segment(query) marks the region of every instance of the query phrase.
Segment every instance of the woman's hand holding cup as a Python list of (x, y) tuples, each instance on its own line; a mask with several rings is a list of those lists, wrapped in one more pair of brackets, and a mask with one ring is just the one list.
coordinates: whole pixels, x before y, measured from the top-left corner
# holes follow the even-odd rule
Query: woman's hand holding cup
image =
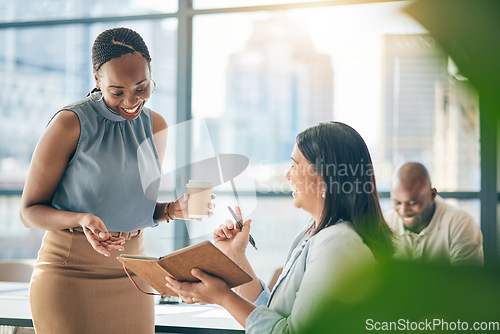
[(215, 205), (211, 201), (217, 197), (212, 192), (213, 188), (210, 182), (193, 180), (190, 180), (187, 186), (188, 193), (181, 196), (173, 203), (173, 213), (175, 218), (200, 221), (204, 218), (209, 218), (213, 216), (211, 209), (215, 208)]

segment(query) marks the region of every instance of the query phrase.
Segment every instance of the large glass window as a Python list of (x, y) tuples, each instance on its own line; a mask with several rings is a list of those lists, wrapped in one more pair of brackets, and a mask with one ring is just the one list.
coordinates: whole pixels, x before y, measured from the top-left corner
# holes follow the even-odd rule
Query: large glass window
[[(301, 3), (306, 3), (312, 1), (296, 0), (193, 0), (193, 7), (197, 9), (204, 9), (223, 8), (251, 6), (276, 5), (280, 4)], [(330, 1), (328, 0), (320, 0), (315, 2), (326, 1)]]
[(269, 182), (275, 174), (274, 190), (284, 191), (286, 181), (276, 173), (276, 168), (288, 164), (289, 156), (298, 132), (320, 121), (339, 120), (348, 123), (360, 132), (368, 144), (376, 167), (380, 190), (388, 190), (392, 173), (399, 163), (411, 160), (423, 162), (427, 166), (440, 190), (453, 191), (478, 191), (479, 185), (478, 100), (464, 82), (457, 79), (447, 56), (422, 27), (401, 12), (404, 3), (354, 5), (267, 12), (207, 15), (196, 17), (194, 22), (193, 85), (193, 117), (205, 117), (215, 133), (212, 139), (219, 152), (238, 152), (249, 157), (253, 167), (259, 172), (256, 180), (259, 191), (269, 190)]
[[(319, 122), (334, 120), (345, 122), (355, 128), (367, 142), (374, 162), (379, 190), (388, 193), (393, 172), (399, 164), (409, 161), (419, 161), (426, 165), (438, 191), (479, 191), (479, 131), (477, 98), (464, 80), (457, 75), (452, 63), (424, 28), (402, 12), (405, 2), (386, 3), (250, 12), (241, 12), (199, 15), (194, 17), (193, 50), (193, 117), (205, 118), (215, 152), (219, 154), (241, 154), (247, 157), (255, 184), (244, 183), (237, 189), (248, 196), (278, 194), (285, 197), (279, 200), (266, 196), (258, 197), (256, 202), (243, 209), (253, 220), (253, 232), (268, 231), (271, 225), (297, 231), (308, 223), (307, 217), (286, 217), (283, 212), (301, 212), (288, 206), (292, 200), (285, 175), (296, 136), (302, 130)], [(259, 243), (268, 247), (266, 254), (276, 254), (276, 258), (266, 256), (249, 249), (249, 255), (259, 263), (277, 267), (292, 238), (275, 238), (279, 230), (260, 235)], [(479, 206), (477, 200), (462, 202), (474, 217), (479, 218)], [(215, 190), (227, 194), (234, 203), (232, 185), (228, 182)], [(224, 215), (227, 210), (224, 202), (216, 213)], [(384, 209), (389, 210), (388, 199), (383, 199)]]
[(120, 16), (141, 15), (163, 13), (174, 13), (177, 9), (177, 1), (175, 0), (103, 0), (22, 0), (16, 1), (0, 0), (0, 22), (17, 21), (36, 21), (50, 19), (70, 19), (109, 16)]

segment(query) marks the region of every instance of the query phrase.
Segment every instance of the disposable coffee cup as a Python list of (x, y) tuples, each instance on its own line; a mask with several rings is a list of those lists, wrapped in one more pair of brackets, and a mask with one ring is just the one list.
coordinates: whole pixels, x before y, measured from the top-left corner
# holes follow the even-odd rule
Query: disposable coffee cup
[(194, 180), (189, 180), (188, 184), (186, 184), (187, 192), (189, 196), (188, 201), (188, 211), (189, 217), (196, 218), (204, 218), (209, 216), (209, 205), (211, 201), (212, 194), (213, 188), (211, 182), (206, 181)]

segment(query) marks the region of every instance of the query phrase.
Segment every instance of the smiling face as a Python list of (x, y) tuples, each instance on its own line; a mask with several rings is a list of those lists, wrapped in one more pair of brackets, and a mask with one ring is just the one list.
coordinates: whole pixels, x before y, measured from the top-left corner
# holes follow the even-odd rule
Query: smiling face
[(292, 195), (294, 198), (294, 206), (302, 209), (311, 214), (317, 223), (319, 221), (324, 203), (324, 199), (321, 195), (325, 188), (320, 175), (316, 172), (313, 164), (312, 164), (305, 158), (296, 145), (295, 145), (291, 155), (292, 164), (286, 175), (287, 180), (289, 180), (293, 192)]
[(151, 92), (151, 77), (149, 64), (145, 58), (138, 52), (123, 55), (117, 58), (114, 58), (102, 65), (98, 72), (94, 73), (96, 82), (96, 87), (102, 91), (104, 101), (109, 108), (114, 111), (127, 120), (132, 120), (138, 117), (145, 103), (149, 99)]
[(429, 223), (432, 218), (434, 211), (434, 200), (437, 194), (436, 188), (431, 188), (430, 183), (423, 180), (415, 176), (413, 179), (402, 182), (396, 182), (391, 189), (391, 199), (394, 210), (398, 213), (407, 229), (416, 233), (420, 233)]

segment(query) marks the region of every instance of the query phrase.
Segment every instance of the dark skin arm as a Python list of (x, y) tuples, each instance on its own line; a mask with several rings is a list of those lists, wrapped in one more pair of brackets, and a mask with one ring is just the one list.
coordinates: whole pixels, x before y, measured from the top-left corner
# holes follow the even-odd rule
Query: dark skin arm
[[(162, 164), (165, 154), (167, 142), (168, 128), (167, 123), (159, 113), (153, 112), (153, 129), (155, 146), (156, 146), (160, 161), (160, 165)], [(188, 199), (188, 195), (182, 195), (174, 202), (169, 205), (169, 215), (171, 218), (186, 219), (190, 219), (187, 212)], [(165, 208), (168, 204), (168, 202), (163, 203), (157, 203), (155, 209), (153, 217), (156, 220), (160, 222), (166, 220), (165, 212)], [(210, 208), (215, 207), (211, 203)], [(200, 217), (195, 220), (201, 221)]]
[[(153, 126), (154, 142), (159, 156), (160, 166), (162, 165), (165, 154), (167, 142), (168, 131), (168, 127), (166, 122), (162, 116), (155, 112), (153, 112)], [(165, 221), (166, 217), (164, 213), (165, 207), (168, 203), (157, 203), (155, 209), (154, 213), (153, 218), (158, 221)], [(170, 217), (173, 217), (172, 214), (174, 212), (170, 212)]]
[(106, 227), (100, 218), (92, 214), (64, 211), (53, 208), (50, 204), (56, 189), (68, 164), (76, 149), (80, 132), (79, 118), (71, 111), (63, 110), (56, 115), (49, 125), (38, 143), (33, 155), (30, 168), (21, 199), (20, 218), (25, 226), (46, 230), (57, 230), (78, 227), (82, 227), (87, 239), (94, 249), (105, 256), (109, 256), (109, 250), (123, 250), (124, 239), (111, 237)]

